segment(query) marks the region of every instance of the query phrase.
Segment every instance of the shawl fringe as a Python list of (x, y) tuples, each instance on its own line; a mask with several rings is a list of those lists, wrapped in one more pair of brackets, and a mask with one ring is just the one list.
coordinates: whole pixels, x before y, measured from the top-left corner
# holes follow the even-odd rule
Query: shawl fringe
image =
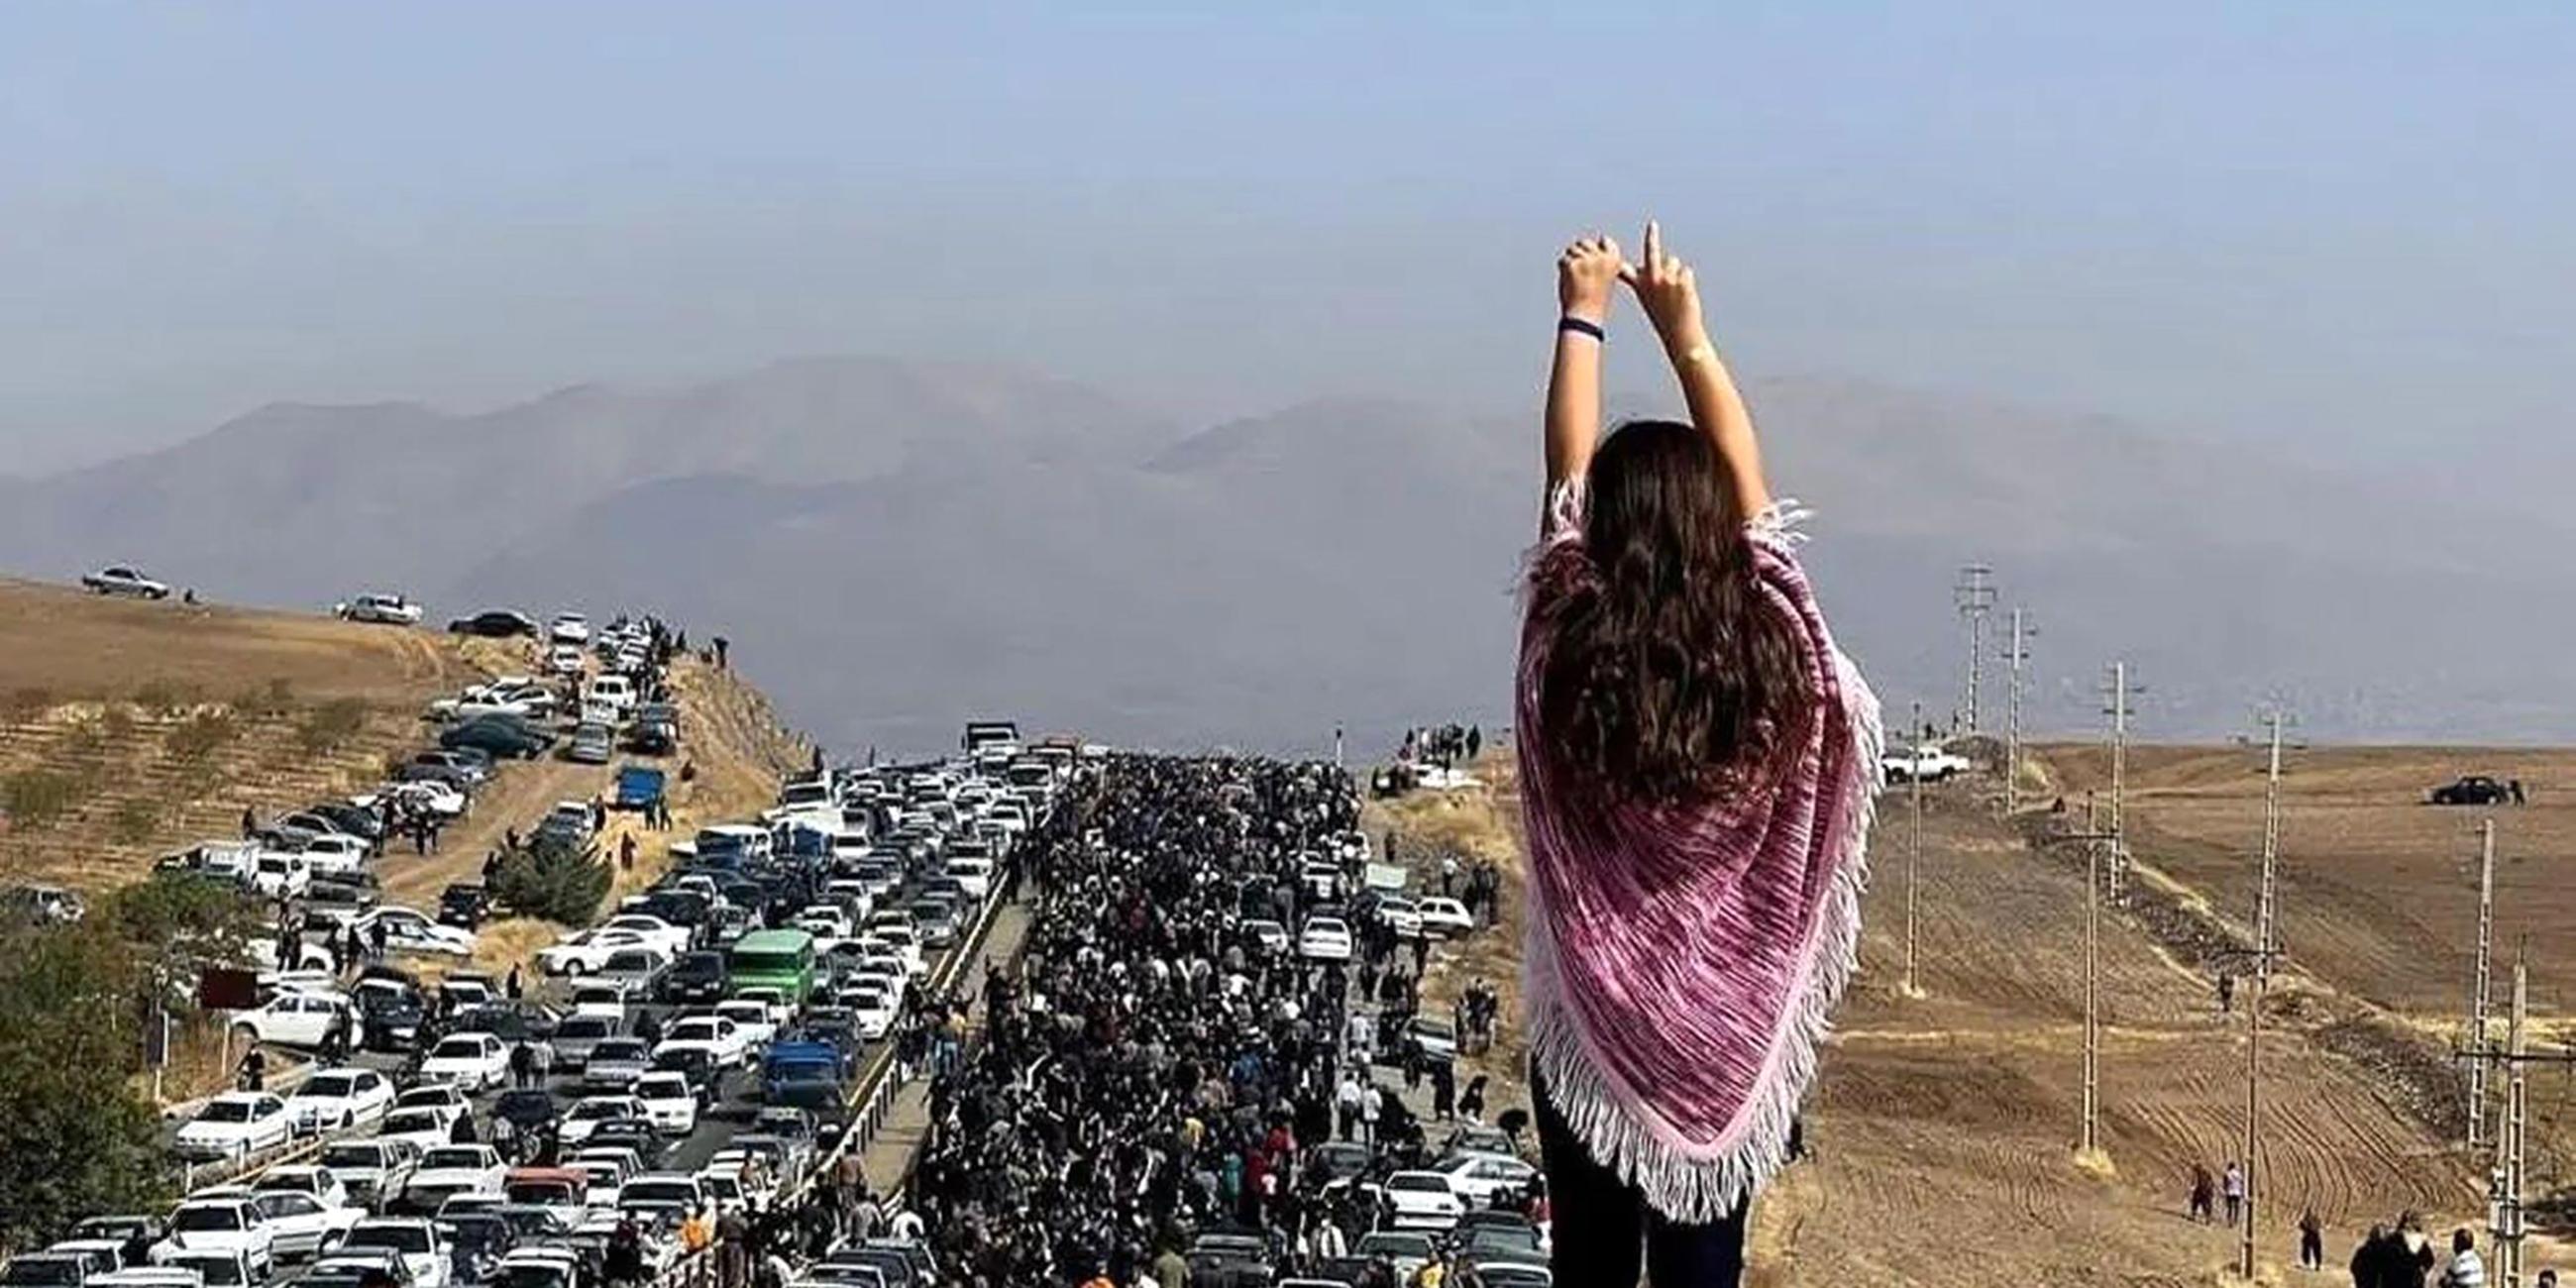
[[(1532, 1060), (1553, 1105), (1591, 1156), (1635, 1187), (1654, 1209), (1677, 1222), (1708, 1223), (1724, 1219), (1773, 1178), (1786, 1161), (1791, 1133), (1816, 1073), (1820, 1047), (1831, 1029), (1830, 1018), (1856, 968), (1861, 896), (1867, 882), (1867, 843), (1883, 778), (1883, 735), (1878, 702), (1855, 667), (1836, 650), (1833, 661), (1850, 713), (1852, 748), (1859, 770), (1834, 808), (1841, 845), (1814, 932), (1812, 967), (1796, 998), (1789, 1003), (1759, 1086), (1742, 1109), (1732, 1148), (1703, 1153), (1666, 1140), (1620, 1101), (1600, 1070), (1579, 1020), (1564, 1011), (1550, 941), (1526, 963), (1531, 998)], [(1788, 543), (1803, 535), (1788, 530), (1804, 513), (1783, 502), (1758, 517), (1755, 536)]]

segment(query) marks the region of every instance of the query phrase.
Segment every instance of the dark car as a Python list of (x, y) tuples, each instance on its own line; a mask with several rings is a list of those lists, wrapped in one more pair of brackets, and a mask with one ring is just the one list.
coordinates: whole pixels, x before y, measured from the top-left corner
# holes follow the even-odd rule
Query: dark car
[(524, 1042), (546, 1043), (550, 1041), (560, 1018), (553, 1010), (540, 1003), (524, 999), (504, 999), (473, 1007), (455, 1016), (450, 1032), (489, 1032), (513, 1044)]
[(1267, 1288), (1274, 1278), (1266, 1237), (1250, 1231), (1212, 1230), (1202, 1233), (1193, 1241), (1186, 1258), (1190, 1270), (1189, 1281), (1194, 1285), (1208, 1285), (1214, 1288)]
[(660, 1167), (664, 1143), (659, 1134), (648, 1121), (638, 1118), (625, 1118), (601, 1123), (593, 1130), (586, 1143), (588, 1147), (622, 1147), (632, 1149), (648, 1171)]
[(462, 882), (449, 885), (441, 893), (436, 919), (441, 923), (470, 930), (477, 928), (491, 913), (492, 899), (490, 891), (479, 883)]
[(651, 1068), (659, 1072), (678, 1072), (698, 1094), (702, 1106), (714, 1103), (720, 1097), (724, 1071), (710, 1051), (683, 1047), (659, 1051), (653, 1056)]
[(525, 1134), (538, 1132), (558, 1117), (560, 1112), (551, 1093), (542, 1089), (515, 1089), (501, 1093), (491, 1112), (497, 1118), (508, 1120)]
[(491, 638), (509, 638), (526, 635), (531, 637), (539, 632), (539, 624), (527, 614), (513, 610), (489, 610), (468, 618), (450, 621), (449, 630), (454, 633)]
[(659, 1000), (669, 1004), (710, 1004), (729, 996), (730, 982), (725, 955), (719, 951), (690, 952), (679, 959), (657, 981), (655, 993)]
[(461, 723), (442, 732), (439, 739), (441, 747), (451, 749), (478, 749), (496, 757), (534, 759), (544, 754), (552, 745), (552, 735), (530, 724), (503, 715), (491, 715)]
[(355, 995), (360, 1021), (360, 1029), (365, 1049), (382, 1052), (409, 1052), (417, 1042), (419, 1030), (427, 1015), (426, 1005), (416, 990), (360, 988)]
[(2513, 790), (2506, 784), (2486, 775), (2466, 775), (2449, 784), (2434, 789), (2430, 794), (2430, 804), (2442, 806), (2477, 806), (2503, 804), (2511, 798)]
[(310, 812), (331, 821), (344, 833), (374, 842), (381, 842), (384, 838), (383, 819), (376, 813), (346, 802), (326, 802), (311, 806)]

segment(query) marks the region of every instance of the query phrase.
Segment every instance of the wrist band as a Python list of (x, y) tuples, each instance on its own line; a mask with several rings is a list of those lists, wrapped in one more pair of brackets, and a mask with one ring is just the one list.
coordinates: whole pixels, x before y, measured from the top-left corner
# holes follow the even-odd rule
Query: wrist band
[(1588, 336), (1597, 342), (1606, 341), (1604, 329), (1598, 323), (1573, 315), (1565, 315), (1560, 318), (1557, 329), (1561, 332), (1572, 332)]

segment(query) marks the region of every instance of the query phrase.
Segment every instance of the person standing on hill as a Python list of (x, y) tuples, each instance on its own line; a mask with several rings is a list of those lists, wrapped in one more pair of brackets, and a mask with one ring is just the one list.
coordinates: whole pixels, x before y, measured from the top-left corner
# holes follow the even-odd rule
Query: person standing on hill
[[(1657, 1288), (1737, 1285), (1743, 1276), (1745, 1216), (1754, 1194), (1785, 1164), (1793, 1122), (1813, 1079), (1819, 1038), (1855, 964), (1869, 812), (1882, 742), (1876, 698), (1831, 637), (1797, 555), (1790, 510), (1773, 504), (1750, 415), (1705, 329), (1695, 277), (1650, 224), (1635, 266), (1604, 238), (1578, 240), (1558, 260), (1560, 318), (1545, 416), (1546, 506), (1527, 574), (1515, 721), (1531, 871), (1527, 951), (1533, 1099), (1554, 1213), (1552, 1262), (1559, 1282), (1633, 1288), (1643, 1267)], [(1600, 362), (1609, 307), (1625, 281), (1663, 344), (1690, 410), (1691, 422), (1633, 421), (1600, 440)]]
[(2244, 1176), (2238, 1162), (2231, 1160), (2224, 1171), (2221, 1184), (2221, 1191), (2225, 1207), (2226, 1223), (2231, 1227), (2237, 1226), (2242, 1216), (2244, 1193)]

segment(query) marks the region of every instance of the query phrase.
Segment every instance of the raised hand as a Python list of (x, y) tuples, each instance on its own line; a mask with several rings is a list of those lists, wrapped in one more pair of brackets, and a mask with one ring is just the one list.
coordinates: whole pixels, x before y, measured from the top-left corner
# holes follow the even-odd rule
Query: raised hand
[(1595, 236), (1579, 239), (1568, 246), (1557, 262), (1561, 313), (1599, 325), (1606, 319), (1616, 284), (1625, 268), (1617, 244), (1606, 237)]
[(1668, 352), (1680, 355), (1706, 343), (1705, 326), (1694, 273), (1690, 266), (1665, 251), (1658, 223), (1651, 220), (1645, 226), (1642, 256), (1636, 265), (1623, 266), (1619, 277), (1628, 283)]

